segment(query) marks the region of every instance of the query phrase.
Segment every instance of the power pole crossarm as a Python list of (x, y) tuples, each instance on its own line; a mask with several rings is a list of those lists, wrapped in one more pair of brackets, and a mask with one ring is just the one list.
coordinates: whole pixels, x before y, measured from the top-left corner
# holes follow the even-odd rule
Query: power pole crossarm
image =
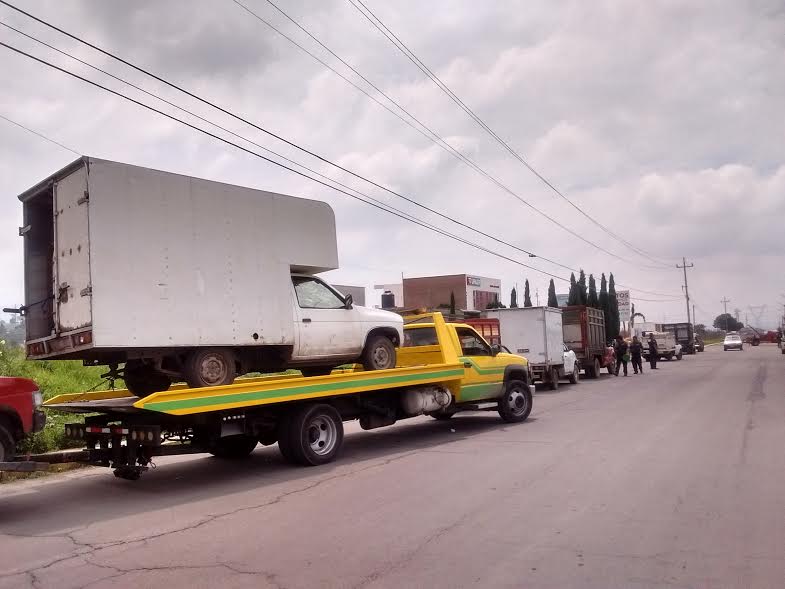
[(676, 265), (677, 268), (683, 269), (684, 273), (684, 288), (687, 310), (687, 315), (688, 323), (692, 323), (690, 312), (690, 300), (688, 288), (687, 274), (686, 269), (694, 267), (694, 263), (687, 264), (684, 256), (682, 265)]

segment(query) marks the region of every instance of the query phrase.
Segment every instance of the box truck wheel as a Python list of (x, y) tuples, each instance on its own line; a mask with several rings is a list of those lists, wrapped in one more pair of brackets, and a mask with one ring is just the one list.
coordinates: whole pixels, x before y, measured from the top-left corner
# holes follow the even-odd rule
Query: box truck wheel
[(211, 454), (219, 458), (228, 459), (239, 459), (244, 458), (250, 455), (257, 445), (258, 441), (256, 437), (244, 434), (222, 437), (215, 441), (209, 450)]
[(394, 368), (396, 364), (396, 351), (393, 343), (387, 336), (381, 335), (370, 336), (367, 342), (362, 357), (362, 363), (365, 370), (378, 370)]
[(330, 405), (324, 404), (308, 404), (298, 408), (282, 421), (279, 442), (279, 447), (283, 456), (290, 462), (306, 466), (314, 466), (328, 463), (334, 460), (343, 442), (343, 423), (340, 415), (336, 409)]
[(590, 377), (595, 379), (600, 377), (601, 366), (600, 362), (598, 358), (594, 358), (591, 372)]
[(576, 360), (573, 371), (569, 377), (569, 382), (572, 384), (577, 384), (579, 381), (579, 376), (580, 368), (578, 363)]
[(196, 349), (187, 355), (183, 369), (185, 379), (190, 388), (196, 388), (232, 384), (236, 376), (236, 361), (233, 353), (229, 350), (217, 348)]
[(532, 407), (532, 396), (528, 386), (524, 381), (516, 380), (511, 380), (506, 384), (504, 393), (498, 402), (498, 411), (501, 417), (505, 422), (514, 423), (524, 421), (530, 414)]
[(123, 372), (123, 379), (127, 388), (136, 396), (142, 398), (150, 395), (156, 392), (164, 391), (169, 389), (171, 382), (168, 376), (156, 370), (154, 366), (139, 360), (130, 360), (126, 362)]

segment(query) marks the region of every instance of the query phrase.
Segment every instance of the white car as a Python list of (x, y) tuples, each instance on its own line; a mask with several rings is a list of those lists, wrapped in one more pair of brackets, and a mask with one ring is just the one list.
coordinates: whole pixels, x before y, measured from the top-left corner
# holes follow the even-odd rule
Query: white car
[(731, 349), (737, 349), (743, 352), (743, 341), (738, 334), (729, 334), (726, 335), (723, 343), (724, 351), (727, 351)]
[(563, 344), (564, 373), (571, 383), (576, 384), (579, 379), (580, 367), (575, 352), (569, 348), (566, 344)]

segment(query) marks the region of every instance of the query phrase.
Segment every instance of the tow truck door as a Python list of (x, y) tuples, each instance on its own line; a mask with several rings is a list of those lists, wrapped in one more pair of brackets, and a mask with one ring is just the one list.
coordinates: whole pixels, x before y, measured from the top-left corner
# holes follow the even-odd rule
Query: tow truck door
[(465, 327), (456, 327), (456, 331), (461, 348), (461, 355), (460, 359), (464, 364), (464, 379), (461, 388), (461, 402), (465, 401), (497, 398), (501, 392), (503, 384), (505, 367), (498, 362), (490, 347), (473, 329)]

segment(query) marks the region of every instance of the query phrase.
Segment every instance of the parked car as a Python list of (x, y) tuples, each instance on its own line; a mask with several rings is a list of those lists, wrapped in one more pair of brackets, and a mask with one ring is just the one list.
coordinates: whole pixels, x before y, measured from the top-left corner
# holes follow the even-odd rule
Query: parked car
[(743, 352), (743, 342), (741, 338), (738, 334), (728, 334), (725, 338), (723, 343), (724, 351), (727, 351), (731, 349), (737, 349)]

